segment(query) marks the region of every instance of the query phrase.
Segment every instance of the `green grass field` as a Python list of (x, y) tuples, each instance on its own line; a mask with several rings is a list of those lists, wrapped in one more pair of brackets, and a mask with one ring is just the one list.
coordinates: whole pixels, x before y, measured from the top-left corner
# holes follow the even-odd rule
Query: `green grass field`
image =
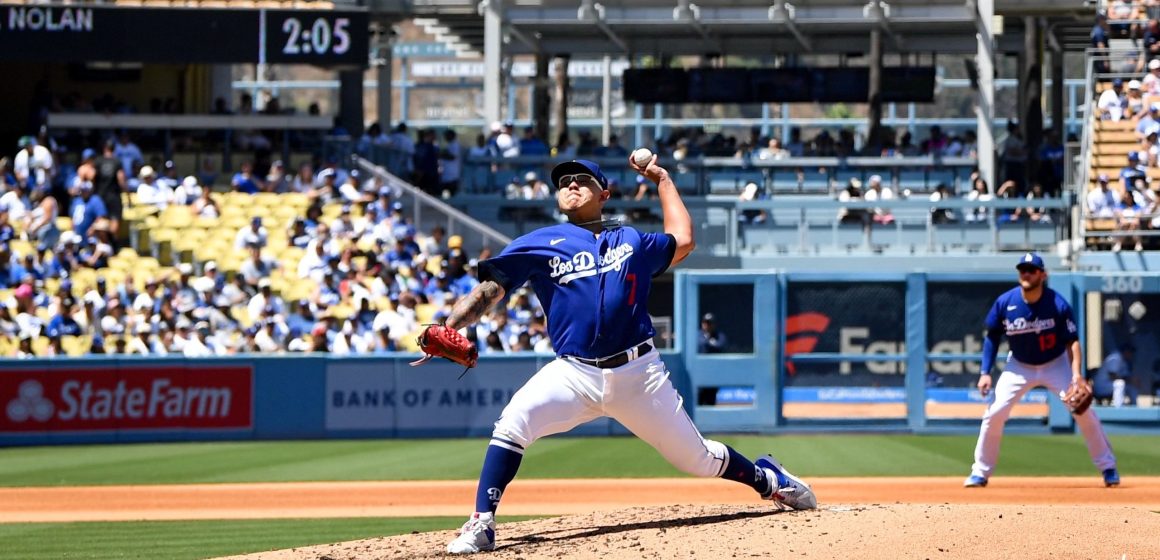
[[(12, 487), (135, 484), (168, 484), (301, 481), (475, 479), (487, 441), (482, 438), (466, 440), (413, 440), (158, 444), (13, 448), (0, 450), (0, 485)], [(0, 542), (5, 543), (4, 558), (108, 558), (191, 559), (457, 527), (461, 518), (417, 518), (413, 519), (352, 519), (0, 524)], [(791, 436), (713, 436), (752, 457), (770, 451), (803, 476), (966, 476), (971, 462), (976, 436), (848, 435), (795, 435)], [(624, 478), (682, 476), (647, 445), (632, 437), (610, 438), (549, 438), (529, 448), (519, 474), (521, 478)], [(1096, 476), (1080, 436), (1005, 436), (1000, 466), (1004, 476)], [(1112, 436), (1121, 471), (1126, 476), (1160, 475), (1160, 436)]]

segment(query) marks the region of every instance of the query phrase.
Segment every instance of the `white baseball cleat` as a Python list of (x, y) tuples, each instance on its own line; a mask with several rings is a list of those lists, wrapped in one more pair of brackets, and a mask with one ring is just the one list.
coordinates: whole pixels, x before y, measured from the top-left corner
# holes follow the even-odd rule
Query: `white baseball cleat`
[(771, 485), (770, 492), (762, 494), (762, 499), (770, 500), (795, 510), (801, 510), (816, 509), (817, 505), (816, 497), (809, 485), (799, 478), (790, 473), (775, 459), (770, 455), (764, 455), (755, 462), (756, 467), (763, 469)]
[(475, 512), (461, 528), (459, 536), (448, 545), (447, 552), (454, 555), (469, 554), (494, 550), (495, 546), (495, 527), (494, 514), (490, 512)]

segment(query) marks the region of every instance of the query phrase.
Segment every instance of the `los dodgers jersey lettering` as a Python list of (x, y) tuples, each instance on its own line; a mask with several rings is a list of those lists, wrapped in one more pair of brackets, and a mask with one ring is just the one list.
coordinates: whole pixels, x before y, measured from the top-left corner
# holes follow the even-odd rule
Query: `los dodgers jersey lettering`
[(1054, 290), (1044, 287), (1041, 297), (1032, 305), (1023, 300), (1021, 288), (1017, 287), (999, 296), (988, 313), (985, 323), (988, 336), (997, 343), (1001, 336), (1007, 336), (1011, 357), (1023, 363), (1034, 365), (1044, 364), (1060, 356), (1078, 337), (1074, 316), (1069, 304)]
[(495, 280), (509, 293), (529, 280), (546, 314), (548, 332), (558, 357), (568, 355), (589, 358), (600, 358), (620, 352), (656, 335), (646, 308), (652, 279), (667, 270), (676, 249), (675, 239), (671, 235), (660, 233), (643, 233), (631, 227), (617, 227), (604, 230), (598, 234), (569, 223), (539, 229), (515, 239), (497, 256), (479, 263), (480, 280)]

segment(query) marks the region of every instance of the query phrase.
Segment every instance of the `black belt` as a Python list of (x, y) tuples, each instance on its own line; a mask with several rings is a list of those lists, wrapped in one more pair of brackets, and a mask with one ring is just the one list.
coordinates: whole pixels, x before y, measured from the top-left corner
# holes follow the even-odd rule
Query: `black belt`
[(587, 365), (602, 368), (616, 368), (622, 366), (635, 359), (653, 350), (653, 346), (647, 341), (638, 345), (616, 354), (607, 357), (591, 359), (572, 356), (575, 360)]

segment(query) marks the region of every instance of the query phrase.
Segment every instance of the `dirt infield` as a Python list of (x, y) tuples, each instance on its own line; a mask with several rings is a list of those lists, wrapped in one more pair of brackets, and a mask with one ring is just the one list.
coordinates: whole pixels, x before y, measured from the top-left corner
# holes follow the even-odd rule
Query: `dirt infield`
[[(1123, 486), (1107, 490), (1095, 475), (1081, 478), (995, 478), (987, 489), (963, 489), (960, 478), (823, 478), (812, 480), (821, 509), (811, 512), (776, 512), (742, 486), (715, 479), (575, 480), (516, 480), (506, 493), (498, 530), (500, 548), (489, 558), (743, 558), (747, 557), (842, 558), (910, 558), (1129, 559), (1160, 558), (1160, 477), (1125, 477)], [(383, 516), (465, 516), (473, 501), (474, 481), (415, 482), (292, 483), (0, 489), (0, 522), (190, 519), (296, 518)], [(257, 554), (245, 558), (359, 560), (376, 558), (437, 558), (454, 532), (444, 531)], [(517, 523), (503, 523), (502, 515), (548, 515), (561, 517)]]

